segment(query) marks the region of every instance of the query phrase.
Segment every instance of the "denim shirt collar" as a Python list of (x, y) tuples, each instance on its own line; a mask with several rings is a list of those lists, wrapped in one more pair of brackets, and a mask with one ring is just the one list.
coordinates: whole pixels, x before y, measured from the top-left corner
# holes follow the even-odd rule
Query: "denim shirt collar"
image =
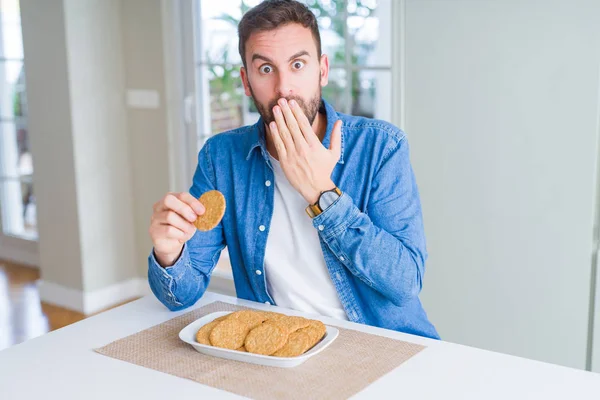
[[(249, 160), (254, 150), (260, 148), (262, 155), (269, 164), (269, 160), (265, 137), (266, 134), (264, 121), (262, 117), (260, 117), (256, 124), (252, 125), (250, 130), (247, 134), (247, 155), (246, 160)], [(338, 119), (337, 113), (333, 107), (323, 99), (319, 112), (325, 114), (327, 119), (326, 133), (322, 143), (324, 147), (329, 148), (331, 138), (331, 134), (335, 123)], [(342, 125), (341, 148), (340, 157), (337, 164), (344, 164), (344, 128)]]

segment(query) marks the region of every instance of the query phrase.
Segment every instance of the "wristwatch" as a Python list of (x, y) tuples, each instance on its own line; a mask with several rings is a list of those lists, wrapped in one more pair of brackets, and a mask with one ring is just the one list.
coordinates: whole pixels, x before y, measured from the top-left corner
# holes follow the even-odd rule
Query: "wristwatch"
[(308, 206), (305, 210), (308, 215), (312, 218), (314, 218), (323, 212), (337, 200), (342, 196), (342, 192), (337, 186), (335, 188), (321, 193), (316, 203)]

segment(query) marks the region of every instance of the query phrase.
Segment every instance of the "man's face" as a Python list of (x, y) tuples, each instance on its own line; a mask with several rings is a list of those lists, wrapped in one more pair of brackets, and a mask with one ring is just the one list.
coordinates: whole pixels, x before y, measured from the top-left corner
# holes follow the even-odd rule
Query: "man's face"
[(326, 55), (318, 56), (316, 44), (310, 30), (299, 24), (289, 24), (274, 30), (252, 34), (246, 43), (246, 68), (241, 68), (241, 75), (246, 95), (251, 96), (258, 110), (267, 125), (274, 120), (273, 107), (277, 104), (277, 100), (283, 97), (289, 100), (294, 99), (300, 105), (311, 124), (317, 115), (321, 98), (321, 88), (327, 84), (329, 64)]

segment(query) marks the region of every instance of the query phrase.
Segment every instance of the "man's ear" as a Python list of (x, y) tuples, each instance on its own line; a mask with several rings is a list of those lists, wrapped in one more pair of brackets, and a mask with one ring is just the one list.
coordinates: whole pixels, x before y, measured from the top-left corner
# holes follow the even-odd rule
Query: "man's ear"
[(248, 79), (247, 72), (246, 68), (242, 67), (240, 69), (240, 77), (241, 77), (245, 92), (246, 96), (250, 97), (251, 96), (250, 87)]
[(326, 54), (322, 54), (321, 58), (320, 59), (320, 84), (322, 88), (328, 84), (329, 64), (328, 58)]

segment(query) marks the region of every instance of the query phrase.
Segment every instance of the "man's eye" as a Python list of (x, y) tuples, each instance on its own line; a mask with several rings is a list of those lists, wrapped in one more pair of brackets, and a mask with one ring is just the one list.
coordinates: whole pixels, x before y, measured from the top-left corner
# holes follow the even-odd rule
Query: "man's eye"
[(303, 68), (305, 64), (303, 61), (295, 61), (293, 64), (293, 68), (297, 70), (299, 70)]
[(260, 72), (264, 74), (268, 74), (272, 72), (272, 67), (268, 65), (264, 65), (259, 68)]

